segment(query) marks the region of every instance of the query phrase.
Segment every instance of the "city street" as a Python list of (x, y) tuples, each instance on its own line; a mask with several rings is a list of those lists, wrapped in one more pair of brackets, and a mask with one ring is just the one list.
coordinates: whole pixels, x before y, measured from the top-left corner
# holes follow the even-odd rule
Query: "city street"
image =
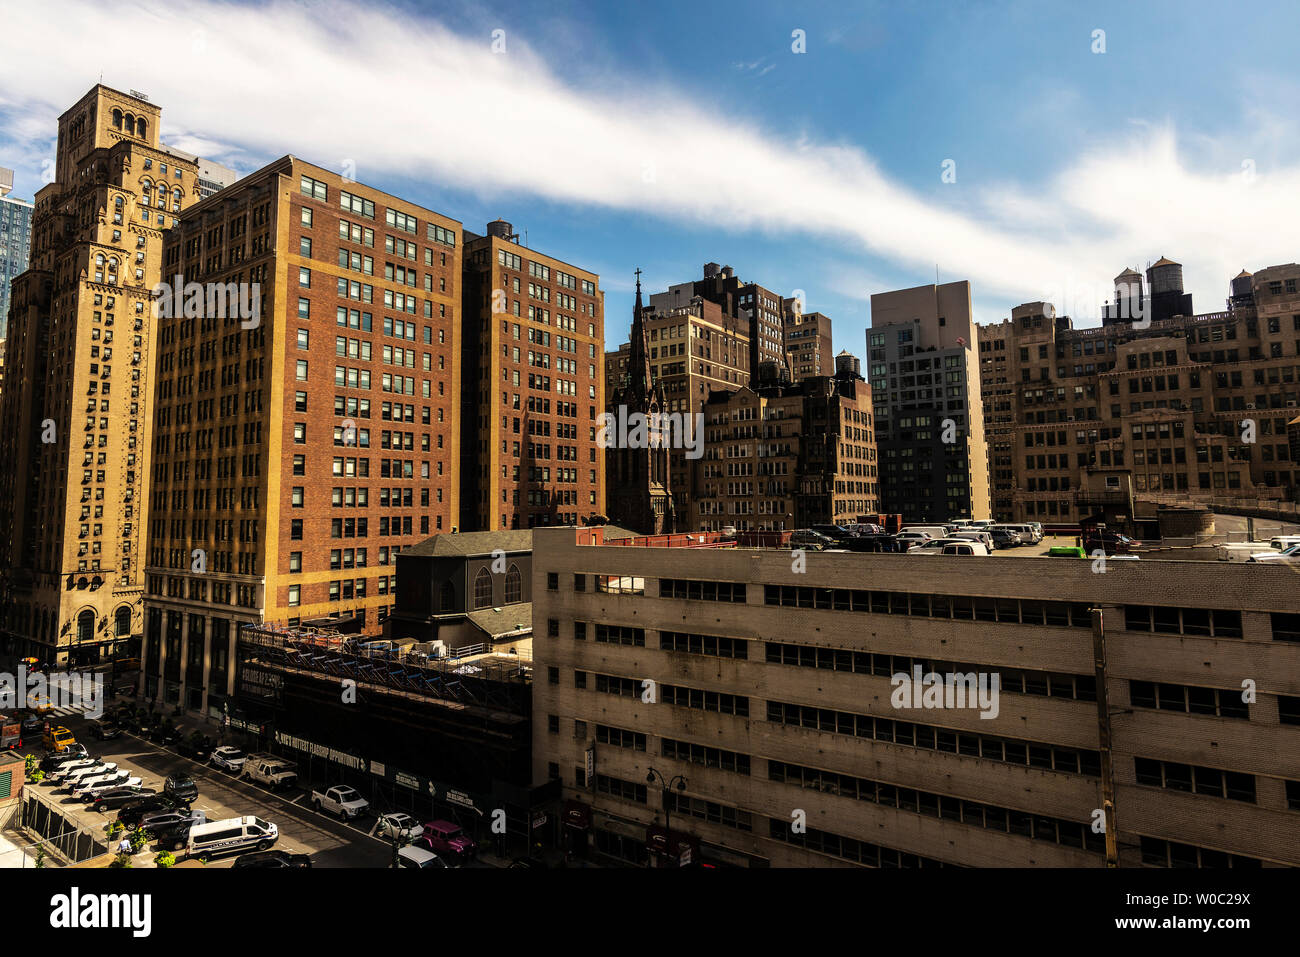
[[(377, 823), (374, 814), (365, 814), (352, 824), (329, 815), (317, 813), (310, 805), (311, 783), (275, 793), (229, 773), (192, 760), (127, 732), (109, 741), (99, 741), (90, 733), (88, 721), (79, 715), (51, 714), (51, 723), (67, 726), (94, 756), (110, 760), (141, 778), (144, 786), (161, 792), (166, 776), (180, 772), (188, 773), (199, 787), (199, 796), (192, 806), (205, 812), (208, 821), (251, 814), (276, 824), (280, 835), (276, 849), (310, 855), (313, 867), (383, 868), (391, 862), (392, 850), (390, 842), (370, 836)], [(106, 823), (116, 820), (116, 809), (99, 814), (45, 782), (30, 786), (68, 812), (84, 826), (101, 831)], [(25, 740), (24, 754), (44, 754), (38, 735)], [(150, 847), (135, 858), (135, 866), (149, 866), (157, 849)], [(220, 858), (208, 866), (229, 868), (235, 858)], [(478, 859), (470, 867), (490, 867), (494, 864)]]

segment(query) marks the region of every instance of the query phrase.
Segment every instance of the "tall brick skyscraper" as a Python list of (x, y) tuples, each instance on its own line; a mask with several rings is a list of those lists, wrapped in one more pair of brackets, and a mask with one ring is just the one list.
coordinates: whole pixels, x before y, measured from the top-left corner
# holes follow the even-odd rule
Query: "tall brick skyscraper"
[(98, 84), (59, 118), (56, 178), (36, 195), (29, 269), (14, 281), (10, 316), (0, 455), (0, 622), (4, 650), (60, 664), (94, 662), (141, 632), (142, 540), (148, 509), (145, 486), (152, 420), (154, 326), (150, 306), (151, 291), (159, 279), (164, 237), (198, 196), (196, 164), (167, 150), (159, 141), (160, 107)]
[(196, 206), (167, 240), (164, 275), (209, 288), (258, 286), (258, 320), (203, 311), (158, 319), (158, 393), (150, 499), (156, 515), (149, 525), (148, 590), (143, 664), (147, 697), (210, 712), (234, 691), (237, 628), (247, 622), (331, 620), (341, 630), (379, 636), (392, 605), (398, 551), (456, 525), (459, 506), (459, 390), (457, 299), (461, 268), (459, 222), (287, 155)]
[(596, 436), (604, 401), (604, 354), (603, 299), (598, 275), (519, 244), (510, 224), (501, 219), (487, 225), (487, 236), (466, 232), (462, 356), (463, 366), (461, 531), (574, 524), (605, 511), (604, 450), (597, 447)]

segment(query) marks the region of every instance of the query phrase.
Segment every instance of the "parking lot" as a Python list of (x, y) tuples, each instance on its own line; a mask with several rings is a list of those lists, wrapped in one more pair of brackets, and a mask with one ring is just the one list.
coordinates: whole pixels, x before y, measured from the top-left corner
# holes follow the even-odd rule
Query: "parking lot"
[[(353, 822), (343, 822), (334, 817), (316, 812), (310, 805), (311, 787), (294, 787), (275, 793), (227, 772), (187, 758), (169, 749), (126, 732), (108, 741), (100, 741), (90, 733), (90, 722), (78, 715), (51, 715), (51, 723), (67, 726), (94, 757), (117, 763), (119, 767), (142, 779), (142, 786), (161, 792), (166, 776), (178, 773), (189, 774), (198, 786), (199, 794), (192, 807), (205, 813), (208, 821), (253, 814), (277, 825), (279, 833), (276, 849), (309, 855), (313, 867), (387, 867), (392, 857), (392, 843), (370, 836), (377, 823), (374, 814), (363, 814)], [(31, 786), (80, 824), (100, 832), (118, 816), (114, 808), (100, 814), (48, 781)], [(150, 846), (132, 859), (135, 866), (151, 866), (158, 848)], [(25, 740), (24, 753), (40, 755), (44, 753), (39, 735)], [(217, 858), (209, 867), (231, 867), (234, 857)], [(469, 866), (493, 866), (478, 859)]]

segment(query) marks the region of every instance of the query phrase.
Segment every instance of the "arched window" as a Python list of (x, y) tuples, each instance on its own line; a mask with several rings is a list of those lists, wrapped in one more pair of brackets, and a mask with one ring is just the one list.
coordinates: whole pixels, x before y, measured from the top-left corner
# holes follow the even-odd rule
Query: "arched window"
[(456, 598), (454, 585), (449, 580), (443, 583), (440, 591), (439, 612), (444, 613), (455, 611)]
[(133, 115), (127, 112), (124, 116), (124, 128), (128, 134), (134, 133), (135, 127), (135, 119)]
[(141, 118), (137, 120), (136, 129), (137, 135), (143, 139), (146, 135), (146, 123), (145, 119)]
[(505, 597), (504, 599), (506, 604), (522, 602), (522, 578), (517, 565), (512, 564), (507, 573), (505, 585)]
[(131, 628), (131, 613), (129, 608), (124, 606), (117, 610), (115, 618), (115, 634), (120, 637), (129, 635)]
[(473, 595), (473, 608), (477, 609), (490, 606), (492, 602), (492, 584), (491, 575), (486, 568), (481, 568), (475, 577)]
[(114, 109), (112, 112), (112, 123), (114, 128), (121, 129), (123, 125), (123, 112), (119, 109)]
[(93, 640), (94, 636), (95, 615), (93, 611), (88, 609), (79, 614), (77, 620), (77, 638), (78, 642), (88, 642)]

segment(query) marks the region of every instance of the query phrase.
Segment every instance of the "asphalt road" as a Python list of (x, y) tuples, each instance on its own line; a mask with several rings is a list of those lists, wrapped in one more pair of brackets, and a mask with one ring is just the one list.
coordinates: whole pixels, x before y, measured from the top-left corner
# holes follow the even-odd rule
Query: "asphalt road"
[[(298, 787), (276, 793), (213, 767), (193, 761), (156, 744), (126, 733), (110, 741), (99, 741), (90, 734), (85, 718), (64, 714), (54, 719), (70, 728), (93, 756), (108, 759), (142, 778), (142, 785), (161, 792), (165, 777), (181, 771), (193, 776), (200, 792), (192, 807), (205, 811), (208, 821), (251, 814), (276, 824), (280, 835), (275, 848), (310, 855), (313, 867), (387, 868), (392, 856), (391, 843), (369, 835), (377, 824), (374, 815), (365, 815), (352, 822), (343, 822), (331, 815), (319, 814), (309, 805), (310, 792)], [(62, 791), (56, 792), (50, 783), (32, 786), (66, 810), (87, 827), (100, 830), (117, 817), (115, 808), (100, 815)], [(27, 739), (25, 753), (44, 754), (39, 737)], [(137, 867), (152, 861), (156, 848), (137, 856)], [(229, 868), (234, 858), (222, 858), (208, 866)]]

